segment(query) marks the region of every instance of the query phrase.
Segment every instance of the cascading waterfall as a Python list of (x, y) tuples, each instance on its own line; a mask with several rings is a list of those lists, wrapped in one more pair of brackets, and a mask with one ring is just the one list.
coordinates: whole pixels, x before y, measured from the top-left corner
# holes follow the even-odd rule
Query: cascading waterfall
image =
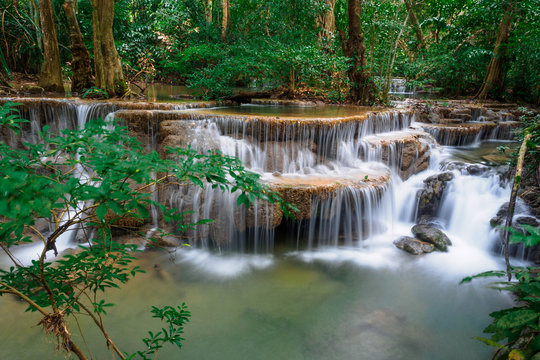
[[(448, 154), (444, 150), (436, 149), (430, 136), (418, 129), (408, 129), (414, 123), (414, 114), (404, 111), (385, 111), (364, 116), (354, 116), (341, 119), (283, 119), (272, 117), (224, 116), (189, 113), (178, 120), (187, 131), (174, 134), (190, 140), (185, 144), (202, 151), (219, 150), (228, 155), (239, 157), (250, 170), (261, 174), (263, 180), (292, 199), (296, 196), (306, 201), (302, 214), (293, 220), (282, 220), (282, 214), (274, 205), (255, 203), (247, 209), (236, 206), (237, 194), (230, 194), (210, 187), (183, 186), (169, 191), (165, 199), (171, 207), (193, 211), (185, 220), (192, 223), (209, 218), (216, 220), (213, 224), (188, 231), (185, 235), (193, 245), (225, 251), (272, 254), (278, 232), (292, 230), (297, 234), (299, 246), (316, 255), (326, 249), (356, 249), (366, 262), (365, 254), (374, 255), (370, 262), (377, 258), (377, 250), (387, 254), (397, 252), (391, 241), (402, 235), (408, 235), (415, 220), (416, 195), (426, 177), (438, 173)], [(455, 178), (450, 184), (438, 215), (439, 221), (457, 246), (451, 248), (448, 258), (464, 249), (471, 249), (471, 245), (486, 256), (489, 239), (493, 237), (487, 221), (507, 198), (508, 189), (494, 176), (474, 176), (454, 170)], [(23, 138), (10, 140), (12, 144), (32, 140), (43, 125), (48, 124), (52, 131), (82, 127), (88, 120), (96, 117), (111, 118), (121, 105), (106, 103), (83, 103), (59, 100), (26, 107), (22, 115), (32, 120)], [(413, 136), (415, 143), (431, 149), (431, 160), (425, 171), (404, 180), (398, 176), (406, 152), (411, 150), (403, 139)], [(142, 139), (150, 150), (160, 151), (164, 113), (160, 115), (159, 120), (148, 122)], [(501, 123), (487, 132), (474, 135), (474, 140), (494, 138), (509, 138), (510, 129)], [(466, 199), (490, 204), (476, 212)], [(151, 228), (157, 227), (159, 216), (156, 209), (151, 210)], [(59, 248), (68, 247), (75, 231), (58, 243)], [(458, 141), (470, 142), (466, 134), (457, 136)], [(413, 145), (413, 158), (420, 156)], [(482, 244), (475, 243), (475, 238), (483, 238)], [(431, 254), (430, 258), (437, 258), (442, 254)], [(190, 108), (182, 105), (177, 110)], [(481, 120), (479, 111), (475, 120)]]
[[(360, 121), (321, 121), (314, 127), (300, 121), (273, 122), (225, 116), (213, 117), (193, 116), (189, 137), (191, 147), (202, 151), (211, 148), (219, 149), (225, 154), (239, 157), (249, 169), (260, 173), (267, 182), (278, 187), (284, 181), (291, 181), (289, 186), (302, 188), (311, 193), (308, 214), (304, 215), (302, 237), (307, 239), (310, 247), (342, 243), (351, 244), (386, 229), (376, 219), (383, 213), (388, 214), (386, 197), (388, 178), (380, 184), (365, 186), (352, 185), (345, 178), (347, 173), (362, 168), (369, 173), (387, 173), (386, 167), (374, 162), (365, 162), (358, 157), (358, 150), (345, 156), (341, 148), (349, 146), (358, 148), (363, 137), (385, 131), (403, 130), (411, 124), (413, 116), (396, 112), (384, 112), (370, 116)], [(188, 236), (193, 243), (205, 247), (240, 250), (252, 249), (256, 252), (266, 252), (272, 248), (276, 216), (272, 206), (261, 209), (262, 204), (255, 204), (251, 209), (236, 208), (236, 194), (227, 194), (208, 186), (203, 189), (192, 187), (183, 187), (175, 191), (169, 199), (169, 205), (182, 210), (195, 209), (189, 221), (195, 222), (205, 218), (214, 219), (214, 224), (191, 231)], [(373, 156), (368, 152), (367, 160), (381, 161), (383, 156)], [(392, 153), (389, 157), (391, 163), (398, 157)], [(344, 181), (343, 186), (334, 186)], [(357, 181), (363, 179), (357, 174)], [(326, 125), (326, 132), (321, 128)]]
[(512, 140), (514, 137), (515, 122), (502, 122), (497, 124), (493, 123), (481, 126), (482, 122), (469, 122), (467, 126), (462, 127), (452, 126), (439, 126), (423, 125), (422, 128), (433, 136), (439, 144), (451, 146), (461, 146), (473, 144), (478, 144), (484, 140)]
[(397, 95), (414, 94), (414, 87), (409, 83), (408, 83), (406, 79), (400, 78), (392, 78), (390, 84), (390, 86), (389, 93)]
[[(45, 124), (49, 126), (49, 132), (57, 134), (66, 129), (82, 129), (89, 120), (97, 118), (105, 118), (114, 111), (115, 106), (105, 103), (78, 103), (58, 99), (60, 100), (51, 100), (46, 103), (33, 103), (22, 108), (21, 117), (29, 120), (29, 123), (23, 123), (22, 130), (19, 137), (7, 139), (7, 143), (13, 147), (17, 147), (25, 142), (34, 143), (38, 141), (38, 136)], [(55, 244), (59, 253), (73, 246), (73, 240), (79, 231), (87, 231), (87, 229), (80, 229), (80, 225), (76, 224), (71, 226), (57, 238)], [(33, 244), (23, 247), (22, 251), (16, 252), (19, 259), (24, 263), (28, 262), (35, 258), (36, 254), (42, 253), (43, 244)], [(81, 210), (82, 204), (78, 204), (77, 208), (70, 208), (65, 211), (57, 226), (61, 226), (74, 217)], [(85, 169), (78, 165), (76, 169), (76, 175), (84, 182), (88, 181), (87, 173)], [(54, 227), (51, 232), (55, 231)], [(15, 103), (17, 99), (13, 99)]]

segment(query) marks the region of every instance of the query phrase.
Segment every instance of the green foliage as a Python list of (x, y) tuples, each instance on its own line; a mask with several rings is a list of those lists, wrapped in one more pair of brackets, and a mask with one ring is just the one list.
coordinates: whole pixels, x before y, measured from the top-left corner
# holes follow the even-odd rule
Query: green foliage
[(92, 88), (86, 89), (81, 97), (82, 98), (103, 98), (108, 99), (109, 97), (108, 92), (104, 89), (93, 86)]
[[(133, 264), (137, 247), (118, 243), (112, 238), (112, 231), (121, 225), (122, 220), (129, 219), (142, 222), (149, 217), (149, 206), (155, 206), (163, 212), (165, 221), (183, 224), (177, 229), (184, 232), (197, 224), (181, 222), (185, 214), (152, 201), (150, 188), (172, 181), (190, 183), (201, 186), (207, 183), (224, 191), (241, 192), (242, 202), (246, 205), (258, 199), (279, 203), (287, 214), (291, 208), (281, 203), (281, 198), (259, 182), (259, 175), (246, 171), (238, 159), (215, 152), (200, 154), (191, 149), (169, 149), (170, 157), (164, 160), (155, 152), (147, 153), (136, 139), (129, 137), (126, 128), (94, 119), (79, 130), (65, 130), (60, 134), (49, 133), (46, 126), (40, 134), (40, 142), (23, 144), (18, 148), (12, 148), (0, 141), (0, 250), (14, 262), (12, 268), (0, 270), (0, 294), (12, 294), (25, 301), (30, 311), (39, 311), (43, 316), (41, 322), (46, 332), (54, 335), (58, 342), (58, 347), (68, 351), (73, 348), (71, 336), (67, 329), (67, 317), (89, 316), (103, 333), (109, 344), (113, 344), (106, 334), (102, 318), (113, 304), (109, 303), (104, 296), (106, 290), (120, 287), (142, 270)], [(168, 323), (170, 328), (153, 335), (145, 342), (148, 348), (139, 354), (144, 359), (166, 343), (180, 344), (182, 328), (189, 314), (183, 306), (177, 309), (172, 308), (154, 309), (154, 315)], [(51, 262), (45, 258), (51, 250), (57, 256), (57, 244), (77, 226), (92, 227), (94, 235), (75, 251)], [(13, 103), (0, 106), (0, 127), (3, 135), (18, 133), (24, 120), (20, 119)], [(38, 256), (28, 264), (18, 260), (14, 253), (19, 245), (31, 242), (42, 247)], [(52, 227), (52, 231), (42, 230), (35, 226), (38, 219), (47, 219)], [(157, 173), (169, 174), (159, 179), (152, 175)]]
[[(516, 281), (497, 281), (492, 286), (497, 289), (511, 292), (515, 298), (516, 306), (491, 313), (492, 323), (484, 329), (485, 333), (491, 334), (491, 338), (476, 338), (485, 344), (505, 350), (507, 355), (512, 351), (521, 352), (526, 360), (540, 355), (540, 329), (539, 325), (540, 315), (540, 279), (538, 275), (538, 267), (512, 267), (511, 272)], [(532, 226), (522, 225), (524, 234), (513, 229), (509, 229), (513, 234), (510, 242), (521, 243), (527, 247), (540, 245), (540, 230)], [(462, 283), (470, 282), (474, 279), (487, 278), (505, 278), (508, 274), (504, 271), (489, 271), (462, 279)]]
[(126, 354), (126, 359), (135, 359), (137, 355), (143, 360), (147, 360), (154, 359), (158, 351), (167, 343), (175, 345), (181, 349), (183, 337), (182, 339), (184, 325), (189, 321), (191, 314), (187, 309), (186, 303), (182, 303), (182, 305), (175, 308), (170, 306), (166, 306), (162, 308), (152, 307), (152, 313), (154, 318), (158, 318), (169, 325), (168, 330), (166, 327), (155, 333), (148, 331), (149, 337), (142, 339), (146, 347), (145, 350), (137, 352), (131, 355)]

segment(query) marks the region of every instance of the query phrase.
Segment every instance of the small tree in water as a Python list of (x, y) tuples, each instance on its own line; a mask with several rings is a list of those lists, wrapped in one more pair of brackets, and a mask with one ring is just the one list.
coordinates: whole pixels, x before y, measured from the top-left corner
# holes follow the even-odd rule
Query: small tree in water
[[(9, 294), (16, 296), (28, 305), (28, 310), (41, 313), (40, 324), (45, 332), (56, 337), (57, 348), (76, 355), (80, 359), (87, 359), (83, 350), (74, 342), (67, 318), (77, 318), (82, 315), (90, 317), (103, 335), (108, 345), (120, 359), (153, 358), (159, 349), (168, 343), (181, 346), (183, 327), (190, 315), (185, 304), (152, 309), (153, 316), (167, 322), (168, 326), (144, 339), (144, 349), (130, 355), (119, 349), (107, 333), (103, 318), (110, 304), (103, 296), (108, 288), (117, 288), (143, 270), (133, 264), (136, 246), (117, 243), (111, 236), (111, 230), (119, 221), (128, 219), (143, 222), (148, 216), (148, 206), (160, 207), (166, 221), (180, 221), (184, 215), (151, 200), (150, 190), (168, 181), (191, 183), (201, 186), (206, 182), (227, 191), (240, 191), (242, 199), (249, 204), (249, 198), (281, 203), (281, 199), (258, 182), (258, 175), (246, 171), (238, 159), (217, 153), (199, 154), (190, 149), (170, 149), (174, 159), (161, 159), (156, 152), (146, 153), (138, 141), (128, 136), (127, 129), (97, 121), (90, 121), (82, 130), (65, 130), (59, 135), (48, 135), (46, 127), (40, 135), (41, 141), (35, 144), (26, 143), (15, 149), (0, 141), (0, 249), (12, 261), (10, 269), (0, 269), (0, 295)], [(58, 253), (57, 244), (62, 237), (82, 225), (92, 226), (94, 237), (74, 253), (51, 261), (46, 257)], [(25, 120), (20, 119), (12, 103), (0, 107), (0, 133), (8, 136), (18, 134)], [(32, 242), (32, 237), (43, 245), (39, 255), (28, 264), (19, 261), (14, 250), (20, 245)], [(52, 231), (46, 231), (36, 225), (37, 219), (48, 219), (52, 224)], [(198, 224), (181, 225), (180, 232)], [(168, 174), (156, 179), (152, 174)], [(287, 214), (288, 206), (281, 205)]]

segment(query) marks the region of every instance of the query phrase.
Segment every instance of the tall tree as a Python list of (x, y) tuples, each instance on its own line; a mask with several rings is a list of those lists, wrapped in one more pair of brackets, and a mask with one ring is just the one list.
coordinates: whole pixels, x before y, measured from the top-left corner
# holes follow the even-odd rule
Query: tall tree
[(223, 15), (222, 18), (222, 34), (221, 36), (223, 41), (226, 41), (228, 32), (230, 25), (230, 9), (229, 0), (222, 0)]
[(403, 24), (398, 35), (397, 36), (393, 50), (389, 55), (388, 63), (387, 67), (383, 93), (382, 97), (384, 102), (388, 101), (390, 87), (392, 74), (397, 53), (397, 50), (401, 36), (402, 36), (410, 16), (409, 12), (405, 17), (404, 23)]
[(57, 36), (56, 28), (55, 27), (53, 10), (51, 0), (40, 0), (39, 4), (41, 24), (41, 28), (43, 43), (43, 55), (44, 59), (39, 76), (39, 80), (38, 85), (42, 87), (47, 91), (64, 92)]
[(213, 0), (203, 0), (204, 5), (205, 9), (205, 16), (207, 24), (211, 24), (212, 23), (213, 15)]
[(84, 90), (94, 86), (94, 81), (92, 77), (92, 71), (90, 57), (84, 41), (83, 35), (80, 30), (75, 11), (75, 4), (74, 0), (66, 0), (63, 6), (66, 16), (69, 28), (70, 46), (72, 57), (71, 65), (73, 74), (71, 91), (80, 93)]
[(514, 15), (514, 0), (508, 0), (503, 17), (499, 27), (492, 57), (488, 67), (487, 72), (482, 85), (476, 96), (479, 99), (486, 99), (492, 97), (500, 97), (504, 84), (504, 79), (506, 74), (507, 48), (508, 40), (510, 35), (512, 23)]
[(416, 36), (417, 40), (418, 48), (425, 48), (425, 41), (423, 33), (417, 17), (414, 11), (414, 5), (413, 0), (404, 0), (405, 5), (408, 12), (408, 16), (411, 23), (414, 29)]
[(324, 13), (320, 14), (317, 20), (317, 23), (320, 28), (319, 34), (318, 35), (320, 44), (323, 44), (332, 38), (335, 32), (335, 13), (334, 15), (335, 7), (335, 0), (324, 0), (325, 8)]
[(349, 96), (352, 101), (364, 105), (368, 105), (377, 101), (378, 96), (376, 87), (371, 74), (367, 68), (366, 51), (364, 43), (364, 34), (361, 25), (361, 13), (363, 0), (348, 0), (348, 39), (345, 35), (345, 31), (341, 30), (339, 32), (344, 55), (351, 59), (351, 64), (348, 71), (348, 76), (350, 83), (350, 91)]
[(122, 96), (126, 94), (128, 90), (127, 84), (124, 78), (121, 62), (116, 49), (113, 36), (114, 0), (90, 0), (93, 8), (92, 14), (93, 30), (94, 56), (94, 66), (95, 70), (96, 86), (106, 90), (109, 96)]

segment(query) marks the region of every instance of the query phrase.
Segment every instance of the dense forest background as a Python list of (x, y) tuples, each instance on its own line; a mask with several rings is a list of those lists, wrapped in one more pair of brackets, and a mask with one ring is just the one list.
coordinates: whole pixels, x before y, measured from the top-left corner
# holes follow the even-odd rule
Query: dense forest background
[[(473, 96), (538, 103), (540, 99), (540, 2), (536, 0), (384, 0), (380, 1), (336, 0), (122, 0), (111, 1), (89, 0), (0, 0), (1, 15), (0, 52), (0, 69), (9, 78), (15, 72), (42, 75), (51, 31), (42, 7), (51, 3), (63, 81), (70, 81), (74, 76), (75, 57), (73, 19), (77, 23), (92, 66), (87, 68), (97, 87), (101, 88), (97, 58), (111, 52), (106, 47), (96, 52), (100, 29), (107, 26), (107, 18), (111, 15), (112, 32), (125, 81), (144, 85), (156, 81), (189, 86), (206, 99), (229, 96), (236, 87), (251, 87), (259, 89), (280, 89), (290, 95), (301, 94), (335, 102), (354, 99), (364, 103), (386, 102), (390, 77), (402, 77), (419, 86), (442, 88), (444, 96)], [(121, 87), (115, 90), (119, 96), (126, 89)]]

